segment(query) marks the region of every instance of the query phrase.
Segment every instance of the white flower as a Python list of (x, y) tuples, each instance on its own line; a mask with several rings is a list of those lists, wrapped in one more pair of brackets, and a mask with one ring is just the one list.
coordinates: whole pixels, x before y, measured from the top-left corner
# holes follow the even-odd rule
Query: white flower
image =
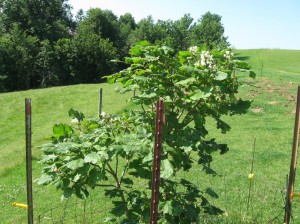
[(103, 117), (107, 115), (106, 114), (105, 112), (101, 112), (101, 114), (99, 114)]
[(234, 55), (233, 52), (227, 50), (224, 54), (224, 57), (229, 60), (233, 60), (232, 59)]
[(200, 62), (198, 60), (194, 65), (194, 66), (199, 67), (200, 66)]
[(208, 68), (212, 68), (216, 67), (214, 65), (214, 60), (212, 54), (211, 56), (209, 51), (202, 51), (200, 56), (201, 58), (201, 65), (204, 66), (208, 66)]
[(194, 47), (190, 47), (189, 50), (189, 51), (193, 53), (197, 53), (198, 51), (198, 47), (196, 46), (192, 46)]
[(71, 123), (75, 124), (79, 123), (78, 119), (77, 118), (73, 118), (71, 121)]

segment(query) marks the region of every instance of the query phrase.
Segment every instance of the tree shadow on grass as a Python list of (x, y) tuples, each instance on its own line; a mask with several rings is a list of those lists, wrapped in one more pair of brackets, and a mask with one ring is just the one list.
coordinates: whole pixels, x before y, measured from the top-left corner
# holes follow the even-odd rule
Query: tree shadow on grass
[(232, 116), (233, 115), (237, 115), (237, 114), (239, 115), (246, 114), (248, 111), (251, 105), (252, 101), (246, 100), (240, 100), (235, 104), (229, 106), (229, 107), (231, 111), (230, 115)]
[(234, 57), (235, 59), (240, 60), (242, 61), (247, 60), (251, 57), (248, 56), (241, 56), (237, 57)]
[(241, 55), (241, 53), (235, 53), (234, 58), (234, 59), (244, 61), (245, 60), (247, 60), (251, 57), (247, 56)]

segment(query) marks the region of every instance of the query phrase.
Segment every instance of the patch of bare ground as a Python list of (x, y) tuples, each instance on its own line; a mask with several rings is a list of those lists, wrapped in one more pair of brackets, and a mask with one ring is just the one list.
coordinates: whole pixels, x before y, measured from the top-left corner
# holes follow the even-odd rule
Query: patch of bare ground
[(255, 107), (257, 108), (252, 108), (251, 111), (255, 113), (263, 113), (264, 112), (263, 108), (259, 107)]
[(273, 102), (268, 102), (268, 104), (275, 105), (279, 104), (279, 101), (271, 101)]
[[(247, 95), (250, 99), (255, 100), (256, 97), (262, 94), (267, 94), (266, 100), (268, 104), (276, 106), (280, 106), (286, 108), (289, 112), (286, 114), (295, 114), (295, 108), (297, 95), (295, 90), (296, 84), (296, 83), (292, 81), (285, 83), (275, 82), (265, 78), (258, 80), (253, 86), (253, 82), (252, 85), (250, 85), (254, 87)], [(253, 110), (258, 111), (259, 111), (257, 108), (253, 108)], [(255, 112), (258, 113), (260, 112)]]

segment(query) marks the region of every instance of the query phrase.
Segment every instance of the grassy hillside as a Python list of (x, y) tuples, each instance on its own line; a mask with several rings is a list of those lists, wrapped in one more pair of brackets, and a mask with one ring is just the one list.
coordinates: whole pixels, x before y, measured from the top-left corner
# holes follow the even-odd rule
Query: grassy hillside
[[(87, 116), (98, 116), (99, 98), (99, 89), (103, 87), (103, 110), (107, 113), (117, 113), (130, 106), (126, 101), (130, 96), (130, 94), (121, 95), (114, 92), (114, 86), (106, 84), (96, 84), (92, 85), (80, 85), (61, 87), (56, 87), (44, 89), (26, 91), (0, 94), (0, 105), (2, 105), (0, 112), (0, 126), (1, 128), (0, 141), (0, 217), (1, 223), (25, 223), (27, 211), (12, 207), (13, 202), (17, 202), (26, 203), (25, 148), (25, 98), (31, 98), (32, 104), (32, 122), (33, 166), (33, 179), (37, 179), (41, 173), (41, 167), (37, 162), (41, 157), (39, 146), (49, 140), (52, 133), (52, 128), (55, 123), (65, 122), (70, 124), (71, 118), (68, 117), (68, 110), (71, 108), (81, 111)], [(43, 189), (35, 184), (34, 203), (36, 207), (36, 214), (40, 210), (48, 209), (53, 201), (47, 203), (43, 202), (53, 196), (53, 189)], [(59, 202), (59, 195), (57, 195), (56, 202)], [(49, 197), (42, 197), (47, 193)]]
[[(97, 116), (98, 112), (99, 98), (99, 89), (103, 87), (103, 111), (110, 113), (117, 113), (126, 108), (126, 101), (130, 95), (124, 95), (116, 94), (113, 86), (105, 84), (100, 85), (81, 85), (61, 87), (56, 87), (45, 89), (34, 90), (1, 94), (0, 97), (0, 103), (2, 106), (0, 113), (1, 136), (0, 137), (1, 151), (0, 164), (4, 164), (0, 168), (0, 174), (4, 173), (6, 169), (11, 168), (20, 163), (22, 157), (18, 157), (7, 163), (15, 154), (23, 150), (25, 138), (24, 134), (25, 128), (25, 114), (24, 110), (25, 98), (31, 98), (32, 103), (33, 137), (34, 146), (38, 146), (40, 144), (50, 137), (53, 124), (60, 122), (67, 122), (71, 119), (68, 116), (68, 109), (73, 108), (79, 110), (88, 116)], [(34, 155), (40, 152), (34, 147)]]
[[(294, 115), (297, 86), (300, 82), (300, 51), (260, 49), (262, 50), (237, 50), (235, 54), (238, 59), (247, 60), (253, 67), (257, 74), (257, 78), (253, 80), (241, 78), (240, 96), (253, 102), (248, 113), (225, 118), (232, 128), (228, 134), (224, 135), (214, 130), (214, 124), (210, 122), (210, 137), (215, 137), (221, 142), (229, 144), (230, 151), (222, 156), (216, 155), (212, 166), (221, 175), (207, 178), (196, 170), (190, 174), (192, 179), (202, 187), (209, 186), (217, 191), (220, 197), (213, 202), (225, 210), (225, 215), (217, 219), (219, 223), (265, 223), (271, 221), (275, 223), (282, 223), (283, 215), (282, 211), (285, 183), (285, 177), (288, 172), (291, 152), (294, 123)], [(24, 98), (32, 98), (33, 140), (33, 155), (35, 159), (33, 163), (33, 174), (35, 179), (41, 174), (41, 167), (37, 162), (41, 155), (38, 146), (49, 140), (53, 124), (59, 122), (70, 122), (67, 111), (72, 108), (82, 111), (85, 115), (98, 116), (99, 87), (104, 89), (103, 110), (108, 113), (117, 113), (129, 106), (125, 101), (131, 95), (119, 95), (114, 92), (114, 87), (106, 84), (99, 85), (81, 85), (52, 88), (11, 93), (0, 94), (0, 102), (2, 106), (0, 113), (1, 120), (0, 149), (0, 217), (1, 223), (26, 223), (26, 211), (10, 206), (14, 201), (26, 203), (25, 166), (25, 159)], [(59, 202), (59, 192), (55, 192), (53, 187), (41, 187), (34, 184), (34, 194), (35, 214), (39, 214)], [(254, 177), (249, 196), (249, 182), (248, 175), (251, 168), (253, 144), (256, 138), (254, 162)], [(300, 202), (295, 201), (294, 219), (300, 221)], [(300, 191), (300, 187), (295, 187), (295, 191)], [(212, 223), (216, 223), (215, 219)]]
[(281, 80), (286, 81), (296, 78), (292, 75), (299, 75), (300, 67), (300, 50), (290, 50), (268, 49), (255, 49), (251, 50), (236, 50), (236, 59), (244, 59), (252, 65), (256, 70), (259, 78), (268, 77), (275, 81), (279, 81)]

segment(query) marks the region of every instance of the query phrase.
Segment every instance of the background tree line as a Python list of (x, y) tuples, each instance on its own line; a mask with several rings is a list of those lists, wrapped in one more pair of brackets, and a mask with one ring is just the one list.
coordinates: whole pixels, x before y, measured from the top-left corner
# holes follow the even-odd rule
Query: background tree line
[(125, 67), (122, 63), (112, 63), (111, 60), (117, 58), (121, 60), (126, 57), (129, 49), (135, 42), (146, 40), (153, 44), (162, 45), (167, 45), (178, 51), (194, 45), (204, 45), (209, 49), (216, 47), (223, 48), (230, 46), (224, 34), (224, 28), (221, 22), (221, 16), (208, 12), (203, 15), (196, 22), (188, 13), (178, 20), (160, 20), (156, 21), (150, 16), (137, 22), (131, 14), (127, 13), (118, 17), (112, 11), (95, 8), (85, 12), (81, 10), (74, 17), (71, 12), (71, 7), (66, 0), (0, 0), (0, 92), (13, 91), (60, 85), (66, 85), (82, 83), (95, 83), (105, 81), (101, 78)]

